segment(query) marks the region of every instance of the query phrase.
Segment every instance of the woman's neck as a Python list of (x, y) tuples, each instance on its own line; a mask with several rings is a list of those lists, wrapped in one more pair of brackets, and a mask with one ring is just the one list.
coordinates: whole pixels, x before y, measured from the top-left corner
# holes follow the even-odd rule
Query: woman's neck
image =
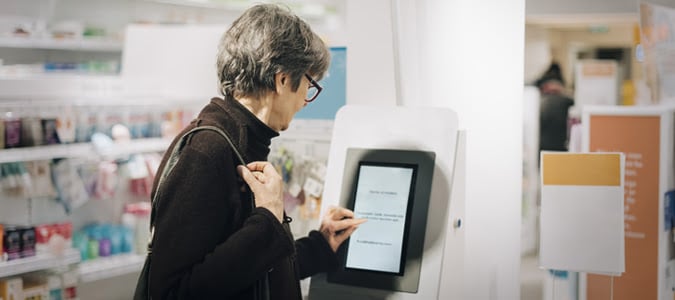
[(272, 100), (270, 96), (264, 96), (260, 98), (256, 98), (246, 97), (234, 98), (250, 111), (260, 120), (269, 127), (278, 131), (271, 123), (272, 119)]

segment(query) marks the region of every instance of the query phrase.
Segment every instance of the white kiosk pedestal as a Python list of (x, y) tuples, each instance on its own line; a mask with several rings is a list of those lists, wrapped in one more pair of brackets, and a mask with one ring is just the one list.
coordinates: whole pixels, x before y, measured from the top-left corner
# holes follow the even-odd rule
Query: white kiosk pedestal
[[(411, 292), (395, 288), (370, 287), (367, 280), (356, 285), (330, 282), (325, 274), (314, 276), (311, 280), (309, 299), (457, 299), (462, 297), (464, 244), (464, 133), (459, 131), (456, 113), (448, 109), (436, 108), (383, 107), (361, 106), (345, 106), (338, 113), (335, 121), (322, 205), (322, 216), (330, 206), (348, 207), (349, 199), (354, 203), (354, 195), (342, 195), (345, 183), (344, 174), (350, 170), (348, 153), (354, 149), (378, 149), (390, 152), (400, 150), (435, 153), (426, 221), (421, 257), (402, 262), (406, 269), (400, 274), (389, 274), (395, 282), (399, 277), (418, 276)], [(369, 271), (357, 270), (367, 276)], [(396, 156), (389, 156), (388, 160), (396, 160)], [(413, 206), (417, 199), (411, 199)]]

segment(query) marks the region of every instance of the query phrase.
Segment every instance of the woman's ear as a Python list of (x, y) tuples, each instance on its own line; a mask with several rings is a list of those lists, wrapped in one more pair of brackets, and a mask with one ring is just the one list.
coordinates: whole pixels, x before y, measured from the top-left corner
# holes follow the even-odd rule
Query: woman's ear
[(288, 85), (290, 84), (290, 78), (287, 73), (281, 72), (280, 72), (275, 74), (275, 89), (277, 94), (281, 94), (286, 90), (288, 89)]

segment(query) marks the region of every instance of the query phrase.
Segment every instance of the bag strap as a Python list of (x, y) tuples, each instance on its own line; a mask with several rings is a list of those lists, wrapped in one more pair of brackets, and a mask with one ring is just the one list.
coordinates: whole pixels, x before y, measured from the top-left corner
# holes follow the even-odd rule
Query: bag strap
[[(154, 216), (158, 202), (158, 192), (163, 182), (179, 160), (179, 156), (189, 137), (189, 136), (198, 131), (209, 130), (219, 133), (228, 143), (242, 165), (246, 165), (246, 163), (239, 151), (232, 141), (228, 134), (219, 128), (214, 126), (206, 125), (202, 125), (194, 128), (185, 133), (176, 144), (171, 151), (170, 155), (165, 166), (161, 172), (152, 202), (150, 233), (147, 248), (149, 258), (152, 253), (152, 246), (154, 239), (155, 224), (154, 220)], [(267, 273), (261, 280), (256, 281), (256, 285), (254, 291), (254, 299), (267, 300), (270, 298), (269, 291), (269, 277)], [(250, 193), (250, 200), (251, 212), (255, 207), (255, 202), (253, 197), (253, 193)]]
[[(159, 202), (158, 193), (162, 184), (180, 158), (180, 154), (188, 140), (189, 136), (196, 132), (204, 130), (210, 130), (219, 133), (228, 143), (242, 165), (246, 165), (246, 163), (239, 151), (232, 141), (228, 134), (219, 128), (214, 126), (205, 125), (194, 128), (183, 134), (171, 151), (168, 159), (166, 165), (161, 172), (152, 202), (152, 213), (150, 232), (150, 236), (148, 242), (148, 254), (152, 254), (152, 245), (154, 238), (154, 233), (155, 225), (154, 218), (155, 212)], [(255, 209), (255, 203), (252, 194), (251, 197), (251, 209)]]

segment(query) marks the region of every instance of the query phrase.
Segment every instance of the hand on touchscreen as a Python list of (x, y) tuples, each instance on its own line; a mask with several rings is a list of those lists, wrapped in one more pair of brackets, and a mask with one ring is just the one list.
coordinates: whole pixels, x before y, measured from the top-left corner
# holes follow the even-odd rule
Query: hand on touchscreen
[(367, 219), (354, 219), (354, 213), (349, 209), (338, 207), (330, 207), (322, 221), (319, 230), (327, 241), (334, 252), (336, 252), (340, 245), (357, 229), (359, 225), (367, 221)]
[(256, 207), (264, 207), (273, 213), (280, 223), (282, 222), (284, 213), (283, 194), (283, 180), (271, 163), (263, 161), (256, 161), (243, 166), (238, 166), (238, 171), (241, 177), (246, 181), (254, 195)]

